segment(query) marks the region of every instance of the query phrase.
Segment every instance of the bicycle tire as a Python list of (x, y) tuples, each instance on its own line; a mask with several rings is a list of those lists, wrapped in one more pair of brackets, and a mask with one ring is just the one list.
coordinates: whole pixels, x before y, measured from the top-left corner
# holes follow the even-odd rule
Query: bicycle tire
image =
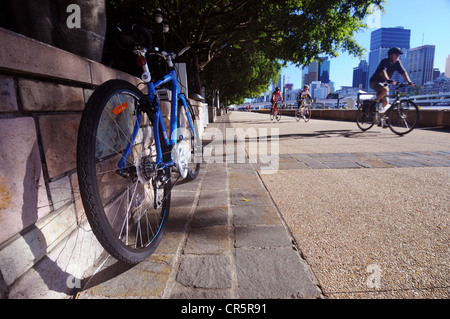
[(304, 108), (303, 117), (303, 119), (306, 123), (307, 122), (311, 119), (311, 109), (307, 104)]
[(420, 119), (420, 114), (418, 106), (413, 102), (409, 100), (405, 100), (395, 104), (388, 110), (386, 115), (387, 119), (386, 121), (391, 131), (400, 136), (410, 133), (417, 125)]
[[(94, 234), (100, 243), (109, 254), (117, 259), (130, 264), (136, 264), (150, 256), (157, 247), (164, 234), (170, 210), (170, 196), (171, 184), (169, 168), (157, 169), (153, 162), (156, 154), (151, 116), (141, 109), (146, 97), (134, 85), (122, 80), (111, 80), (98, 87), (91, 96), (82, 115), (77, 142), (77, 169), (80, 192), (86, 216)], [(126, 150), (133, 139), (128, 136), (135, 134), (136, 137), (127, 154)], [(161, 143), (165, 159), (169, 153), (165, 148), (165, 144)], [(118, 164), (122, 159), (126, 165), (119, 169)], [(141, 122), (137, 126), (138, 116), (141, 116)]]
[(281, 117), (281, 113), (279, 109), (277, 109), (275, 117), (277, 121), (280, 121)]
[(275, 117), (274, 116), (274, 111), (275, 110), (271, 109), (270, 114), (270, 120), (273, 121)]
[(199, 136), (198, 124), (192, 107), (189, 101), (186, 100), (189, 114), (191, 118), (194, 131), (192, 129), (185, 115), (182, 101), (178, 99), (177, 114), (177, 141), (184, 150), (185, 154), (190, 154), (187, 160), (186, 175), (183, 180), (190, 181), (195, 179), (199, 174), (202, 156), (201, 144)]
[(295, 111), (295, 112), (294, 116), (296, 121), (298, 122), (300, 120), (301, 116), (301, 112), (299, 110)]
[(368, 107), (363, 104), (360, 104), (357, 110), (356, 117), (356, 123), (359, 128), (363, 131), (366, 131), (373, 127), (375, 123), (376, 112), (375, 111), (371, 111)]

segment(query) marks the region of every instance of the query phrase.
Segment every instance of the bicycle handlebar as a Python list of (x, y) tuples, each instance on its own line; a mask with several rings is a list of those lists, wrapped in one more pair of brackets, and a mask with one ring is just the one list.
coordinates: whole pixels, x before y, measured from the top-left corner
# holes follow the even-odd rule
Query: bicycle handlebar
[(202, 44), (198, 45), (188, 46), (179, 51), (179, 53), (175, 54), (176, 53), (168, 54), (173, 58), (179, 57), (186, 53), (197, 54), (198, 54), (207, 48), (209, 49), (211, 44), (207, 43), (206, 44)]
[(152, 55), (154, 55), (162, 57), (171, 68), (172, 66), (172, 60), (176, 58), (181, 56), (187, 52), (191, 50), (191, 47), (189, 46), (184, 48), (177, 54), (173, 53), (168, 53), (164, 51), (160, 52), (154, 51), (147, 54)]
[[(414, 82), (397, 82), (397, 84), (393, 86), (397, 87), (395, 88), (400, 88), (411, 85), (412, 84), (414, 84)], [(388, 83), (385, 83), (385, 86), (387, 86), (393, 82), (393, 80), (389, 80), (389, 81), (386, 82)]]

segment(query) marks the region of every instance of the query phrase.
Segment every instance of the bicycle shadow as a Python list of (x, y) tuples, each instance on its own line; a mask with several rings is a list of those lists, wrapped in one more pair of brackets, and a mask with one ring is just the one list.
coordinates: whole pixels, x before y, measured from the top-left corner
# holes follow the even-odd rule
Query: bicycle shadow
[[(23, 200), (20, 217), (23, 229), (19, 233), (27, 247), (23, 253), (32, 265), (32, 271), (27, 273), (27, 277), (17, 279), (15, 288), (11, 285), (4, 295), (8, 298), (60, 298), (55, 294), (62, 294), (66, 296), (73, 296), (82, 289), (86, 289), (86, 284), (99, 282), (101, 280), (108, 280), (131, 268), (130, 266), (119, 262), (111, 265), (94, 280), (90, 277), (83, 279), (83, 275), (79, 273), (73, 258), (79, 258), (78, 251), (73, 245), (77, 245), (81, 235), (76, 231), (65, 239), (54, 246), (53, 238), (49, 231), (45, 230), (43, 225), (39, 225), (37, 221), (41, 218), (40, 214), (41, 204), (39, 200), (40, 196), (40, 183), (43, 173), (42, 165), (40, 159), (38, 145), (36, 141), (31, 147), (24, 165), (23, 190)], [(20, 272), (20, 266), (14, 272)], [(9, 265), (13, 269), (15, 265)], [(44, 289), (44, 284), (48, 290)]]
[[(317, 131), (313, 133), (317, 136), (315, 137), (322, 137), (320, 138), (327, 137), (331, 138), (333, 137), (356, 138), (361, 139), (365, 139), (380, 138), (380, 135), (381, 131), (375, 130), (371, 131), (367, 131), (345, 130), (325, 130), (321, 131)], [(394, 135), (384, 136), (383, 134), (383, 138), (397, 138), (401, 136), (396, 135), (392, 134)]]
[(36, 224), (39, 219), (39, 186), (38, 184), (41, 179), (42, 167), (40, 160), (37, 140), (33, 145), (25, 163), (25, 174), (23, 180), (23, 199), (21, 219), (24, 229), (19, 233), (28, 246), (33, 258), (33, 266), (31, 267), (39, 276), (50, 291), (71, 295), (71, 288), (69, 282), (77, 281), (78, 279), (69, 272), (63, 269), (58, 263), (58, 257), (53, 261), (48, 255), (48, 250), (49, 244), (44, 233)]
[[(381, 138), (381, 131), (370, 131), (362, 132), (364, 131), (346, 130), (323, 130), (307, 133), (297, 133), (281, 134), (277, 136), (269, 135), (267, 137), (267, 142), (276, 139), (280, 140), (299, 139), (327, 138), (337, 138), (342, 137), (346, 138), (369, 139), (377, 139)], [(402, 136), (392, 134), (388, 136), (383, 135), (382, 138), (398, 138)], [(250, 137), (245, 140), (252, 141), (258, 141), (258, 137)]]

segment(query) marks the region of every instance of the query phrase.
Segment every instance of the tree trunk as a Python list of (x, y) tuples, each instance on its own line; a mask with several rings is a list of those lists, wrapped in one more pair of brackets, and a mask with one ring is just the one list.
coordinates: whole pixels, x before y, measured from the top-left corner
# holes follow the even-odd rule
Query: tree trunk
[(194, 84), (195, 88), (194, 89), (194, 93), (200, 94), (201, 88), (202, 87), (201, 82), (200, 73), (199, 60), (198, 55), (194, 55), (193, 72), (192, 77), (193, 75)]

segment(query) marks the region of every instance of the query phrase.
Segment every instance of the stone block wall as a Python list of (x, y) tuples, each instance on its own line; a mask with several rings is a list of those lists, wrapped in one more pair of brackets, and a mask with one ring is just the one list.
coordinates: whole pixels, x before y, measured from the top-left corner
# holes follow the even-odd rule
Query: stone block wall
[[(82, 274), (100, 255), (103, 251), (86, 223), (79, 193), (76, 172), (76, 142), (81, 114), (89, 97), (97, 86), (110, 79), (124, 79), (137, 85), (141, 80), (127, 74), (12, 32), (0, 28), (0, 116), (0, 298), (64, 298), (75, 288), (79, 288)], [(199, 110), (204, 105), (193, 102), (197, 114), (202, 114)]]

